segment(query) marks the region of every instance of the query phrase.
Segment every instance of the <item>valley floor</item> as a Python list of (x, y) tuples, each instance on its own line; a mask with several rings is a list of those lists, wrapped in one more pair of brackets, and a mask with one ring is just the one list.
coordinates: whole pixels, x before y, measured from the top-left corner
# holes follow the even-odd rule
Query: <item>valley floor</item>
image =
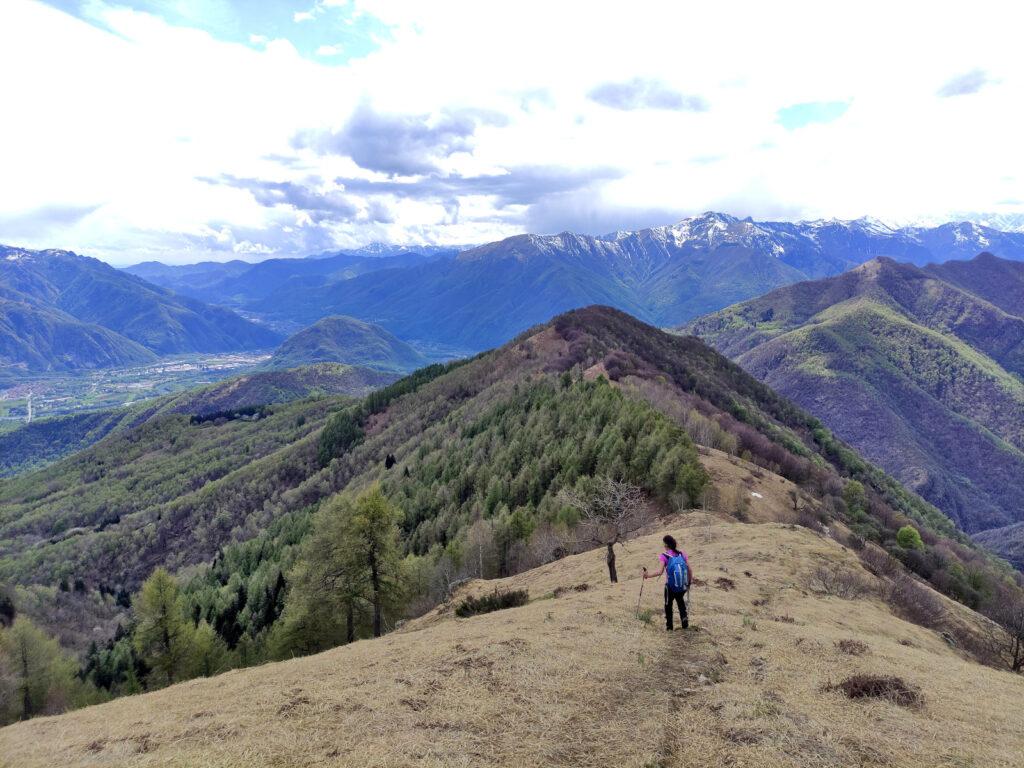
[[(780, 523), (739, 524), (694, 512), (672, 525), (703, 584), (693, 589), (690, 631), (664, 631), (660, 583), (646, 582), (642, 607), (651, 613), (649, 622), (636, 618), (640, 566), (655, 567), (661, 531), (630, 541), (619, 557), (620, 584), (609, 585), (602, 551), (587, 552), (499, 582), (471, 582), (459, 595), (507, 587), (528, 588), (532, 599), (527, 606), (460, 620), (445, 606), (378, 641), (363, 641), (311, 657), (239, 671), (0, 730), (0, 764), (6, 768), (42, 766), (533, 766), (904, 766), (997, 768), (1021, 765), (1024, 748), (1024, 678), (978, 666), (949, 647), (937, 634), (898, 619), (875, 597), (847, 601), (808, 590), (808, 575), (821, 564), (844, 563), (871, 579), (851, 551), (809, 530)], [(921, 689), (924, 705), (910, 709), (885, 700), (851, 700), (825, 687), (858, 672), (897, 675)], [(855, 639), (867, 647), (862, 656), (847, 655), (836, 644)]]

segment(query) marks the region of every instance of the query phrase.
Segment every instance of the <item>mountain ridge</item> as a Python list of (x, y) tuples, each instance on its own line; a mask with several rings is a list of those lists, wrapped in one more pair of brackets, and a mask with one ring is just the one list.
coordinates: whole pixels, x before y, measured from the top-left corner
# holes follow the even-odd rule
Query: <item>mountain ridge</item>
[[(2, 364), (40, 371), (125, 365), (152, 360), (156, 355), (255, 349), (274, 345), (279, 338), (275, 332), (246, 320), (227, 309), (202, 303), (121, 272), (99, 260), (60, 250), (35, 251), (0, 245), (0, 279), (2, 283), (4, 347)], [(105, 344), (110, 350), (96, 349), (90, 353), (89, 340), (94, 348)], [(80, 348), (64, 358), (66, 348)]]
[(524, 234), (468, 249), (449, 259), (378, 271), (320, 285), (282, 285), (246, 307), (276, 320), (308, 323), (325, 314), (347, 314), (381, 325), (402, 338), (423, 340), (477, 350), (500, 344), (531, 325), (560, 312), (594, 303), (612, 305), (655, 325), (669, 326), (800, 280), (839, 274), (879, 255), (925, 264), (997, 247), (1007, 256), (1024, 260), (1024, 234), (1002, 232), (970, 224), (948, 224), (941, 227), (895, 229), (875, 221), (756, 222), (719, 213), (710, 212), (666, 226), (594, 236), (566, 232), (555, 235)]
[[(1001, 309), (977, 287), (1002, 283), (981, 278), (984, 273), (1017, 265), (988, 255), (966, 262), (947, 262), (944, 268), (914, 266), (877, 258), (839, 277), (789, 286), (691, 322), (680, 329), (702, 337), (764, 381), (818, 415), (841, 436), (948, 513), (970, 532), (1007, 525), (1019, 519), (1016, 500), (1024, 489), (1024, 402), (1024, 320)], [(949, 271), (961, 276), (959, 285), (942, 279)], [(980, 295), (964, 289), (969, 273)]]

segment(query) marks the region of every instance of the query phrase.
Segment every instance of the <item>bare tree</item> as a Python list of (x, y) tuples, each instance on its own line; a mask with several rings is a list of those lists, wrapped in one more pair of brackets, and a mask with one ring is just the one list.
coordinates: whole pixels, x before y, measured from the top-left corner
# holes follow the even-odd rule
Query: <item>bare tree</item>
[(643, 491), (636, 486), (604, 477), (595, 478), (592, 489), (588, 494), (572, 490), (564, 490), (561, 495), (564, 502), (580, 512), (583, 520), (581, 526), (586, 539), (599, 546), (605, 546), (607, 550), (606, 558), (611, 583), (617, 583), (615, 544), (619, 544), (628, 536), (641, 528), (650, 518)]
[(996, 596), (984, 612), (994, 623), (987, 634), (987, 643), (992, 654), (1004, 665), (1013, 672), (1024, 672), (1024, 598), (1005, 590)]

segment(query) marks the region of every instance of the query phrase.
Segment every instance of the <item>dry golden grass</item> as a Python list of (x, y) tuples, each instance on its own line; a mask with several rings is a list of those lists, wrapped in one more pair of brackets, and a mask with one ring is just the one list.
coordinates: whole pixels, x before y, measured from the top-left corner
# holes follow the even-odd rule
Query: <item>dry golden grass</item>
[[(660, 583), (647, 582), (641, 606), (654, 614), (649, 624), (635, 618), (641, 565), (655, 566), (661, 531), (630, 542), (619, 558), (620, 584), (609, 585), (601, 551), (584, 553), (505, 580), (467, 584), (462, 595), (506, 587), (529, 588), (532, 600), (527, 606), (460, 620), (445, 606), (379, 641), (364, 641), (308, 658), (243, 670), (0, 730), (0, 765), (7, 766), (504, 766), (882, 766), (983, 768), (1024, 765), (1024, 678), (977, 665), (948, 647), (937, 634), (895, 618), (879, 599), (843, 600), (806, 591), (807, 576), (824, 563), (861, 569), (855, 556), (828, 538), (781, 523), (738, 524), (693, 513), (668, 526), (690, 554), (696, 576), (708, 583), (692, 593), (690, 631), (664, 632)], [(922, 691), (924, 706), (909, 709), (887, 701), (853, 700), (825, 687), (855, 673), (897, 675)], [(869, 652), (853, 657), (836, 647), (843, 639), (863, 642)], [(765, 504), (782, 505), (786, 489), (782, 485)], [(713, 585), (718, 578), (732, 579), (736, 589), (725, 591)]]

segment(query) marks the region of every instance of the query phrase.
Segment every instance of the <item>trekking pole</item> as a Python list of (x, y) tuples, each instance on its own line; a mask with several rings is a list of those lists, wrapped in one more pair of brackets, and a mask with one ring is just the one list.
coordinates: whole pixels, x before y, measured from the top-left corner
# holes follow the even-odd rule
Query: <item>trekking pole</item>
[(638, 598), (636, 613), (636, 618), (640, 619), (639, 618), (640, 608), (642, 597), (643, 589), (646, 578), (647, 569), (644, 566), (643, 570), (643, 574), (644, 578), (642, 578), (641, 583), (640, 592)]

